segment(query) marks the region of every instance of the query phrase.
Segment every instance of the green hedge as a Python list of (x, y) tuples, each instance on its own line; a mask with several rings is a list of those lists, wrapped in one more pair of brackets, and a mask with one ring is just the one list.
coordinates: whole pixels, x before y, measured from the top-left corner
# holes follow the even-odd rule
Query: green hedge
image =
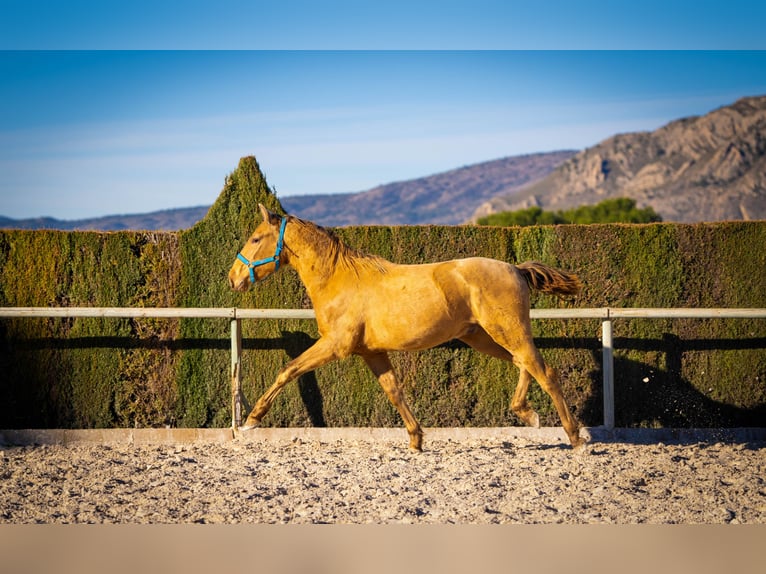
[[(230, 422), (230, 350), (228, 321), (221, 319), (6, 319), (0, 320), (0, 427), (227, 426)], [(578, 272), (586, 286), (575, 307), (766, 307), (766, 222), (733, 222), (689, 225), (672, 224), (564, 226), (505, 228), (472, 226), (352, 227), (335, 230), (347, 243), (398, 262), (413, 263), (480, 255), (516, 262), (535, 259)], [(246, 294), (231, 292), (225, 279), (237, 252), (259, 220), (257, 202), (281, 212), (254, 158), (243, 158), (204, 220), (181, 233), (0, 231), (0, 306), (138, 306), (307, 308), (311, 305), (293, 269), (282, 271)], [(763, 426), (766, 419), (766, 323), (762, 320), (615, 320), (617, 426)], [(478, 426), (520, 424), (508, 408), (518, 374), (514, 367), (451, 342), (431, 351), (392, 354), (415, 414), (425, 426)], [(263, 423), (274, 426), (400, 426), (399, 418), (360, 359), (352, 358), (323, 367), (287, 387)], [(602, 420), (600, 322), (593, 320), (535, 321), (536, 340), (546, 359), (562, 373), (566, 395), (583, 423), (596, 426)], [(272, 383), (282, 365), (308, 347), (317, 337), (314, 321), (243, 321), (244, 389), (251, 402)], [(529, 395), (547, 426), (560, 424), (547, 397), (533, 384)], [(531, 303), (538, 308), (565, 305), (554, 297), (535, 295)]]
[[(142, 319), (69, 318), (65, 319), (7, 319), (0, 321), (2, 351), (0, 361), (3, 378), (0, 426), (12, 428), (22, 426), (47, 427), (95, 427), (170, 424), (176, 399), (174, 385), (168, 385), (168, 375), (174, 371), (174, 358), (170, 351), (177, 334), (177, 322)], [(38, 231), (5, 231), (0, 236), (0, 264), (2, 268), (0, 303), (4, 306), (174, 306), (176, 301), (172, 284), (177, 283), (178, 237), (172, 234), (142, 233), (110, 233)]]

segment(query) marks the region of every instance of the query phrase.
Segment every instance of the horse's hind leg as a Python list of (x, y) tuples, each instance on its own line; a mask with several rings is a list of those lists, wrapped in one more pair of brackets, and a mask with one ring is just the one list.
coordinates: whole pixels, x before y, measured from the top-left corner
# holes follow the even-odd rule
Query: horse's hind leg
[[(523, 352), (514, 355), (522, 371), (519, 386), (521, 388), (521, 379), (526, 372), (527, 384), (530, 374), (535, 378), (546, 393), (551, 397), (565, 430), (573, 447), (581, 446), (584, 442), (579, 435), (579, 425), (571, 413), (563, 395), (557, 372), (552, 368), (545, 364), (539, 352), (531, 343)], [(517, 387), (517, 393), (514, 397), (514, 403), (521, 389)], [(518, 397), (521, 402), (526, 403), (526, 398)]]
[(498, 325), (494, 324), (487, 327), (486, 331), (496, 343), (508, 351), (513, 358), (513, 362), (520, 368), (520, 374), (519, 381), (512, 402), (512, 410), (527, 424), (531, 426), (539, 426), (539, 416), (527, 403), (526, 396), (530, 380), (530, 375), (535, 378), (546, 393), (551, 397), (562, 423), (564, 429), (568, 436), (573, 447), (580, 446), (583, 442), (579, 435), (579, 425), (571, 413), (566, 402), (555, 370), (547, 366), (533, 342), (530, 328), (505, 329)]
[[(519, 380), (511, 404), (512, 411), (527, 425), (536, 428), (540, 426), (539, 416), (529, 405), (526, 398), (531, 377), (529, 373), (522, 366), (517, 364), (520, 369)], [(484, 329), (477, 325), (459, 339), (476, 350), (500, 359), (516, 363), (514, 358), (509, 351), (493, 340)]]
[(522, 366), (520, 366), (519, 380), (511, 402), (511, 410), (526, 424), (531, 427), (540, 428), (540, 419), (538, 413), (533, 410), (527, 401), (527, 394), (529, 385), (531, 381), (531, 374)]
[(367, 365), (375, 375), (386, 394), (399, 413), (403, 420), (410, 437), (409, 445), (412, 450), (422, 451), (422, 429), (410, 410), (396, 377), (386, 352), (362, 355)]

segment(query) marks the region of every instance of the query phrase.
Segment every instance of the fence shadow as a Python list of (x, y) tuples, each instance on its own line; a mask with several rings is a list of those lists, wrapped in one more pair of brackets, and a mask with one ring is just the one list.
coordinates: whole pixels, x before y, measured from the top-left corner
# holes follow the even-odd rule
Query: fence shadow
[[(614, 374), (615, 426), (619, 428), (670, 428), (683, 429), (761, 427), (766, 426), (766, 402), (751, 408), (745, 408), (715, 400), (682, 377), (682, 359), (685, 352), (708, 350), (741, 350), (766, 349), (766, 338), (683, 340), (674, 335), (667, 334), (659, 339), (615, 338)], [(585, 402), (582, 418), (588, 421), (603, 421), (603, 404), (601, 354), (599, 349), (593, 360), (600, 366), (590, 374), (594, 390)], [(631, 350), (664, 354), (666, 368), (661, 369), (653, 365), (621, 356), (621, 351)]]
[[(766, 337), (683, 340), (672, 334), (654, 339), (616, 338), (614, 342), (615, 402), (615, 423), (618, 428), (715, 428), (766, 427), (766, 402), (751, 408), (743, 408), (712, 399), (681, 376), (683, 355), (687, 352), (711, 350), (731, 351), (744, 350), (766, 350)], [(60, 350), (94, 348), (127, 349), (146, 349), (180, 351), (195, 349), (230, 351), (229, 337), (197, 338), (183, 338), (168, 340), (122, 336), (65, 338), (45, 337), (10, 341), (5, 339), (2, 344), (3, 362), (12, 361), (15, 351)], [(545, 337), (534, 340), (540, 349), (584, 349), (591, 353), (596, 368), (588, 373), (592, 391), (586, 396), (577, 413), (578, 418), (588, 426), (601, 426), (603, 419), (601, 345), (597, 338), (580, 338)], [(244, 350), (282, 350), (292, 359), (312, 345), (316, 339), (301, 331), (282, 331), (280, 338), (245, 338), (242, 345)], [(320, 389), (316, 376), (312, 371), (299, 378), (298, 385), (301, 397), (312, 425), (318, 427), (326, 426)], [(621, 353), (630, 350), (664, 354), (666, 368), (658, 369), (655, 365), (625, 358)], [(441, 346), (447, 348), (467, 348), (462, 342), (452, 341)]]

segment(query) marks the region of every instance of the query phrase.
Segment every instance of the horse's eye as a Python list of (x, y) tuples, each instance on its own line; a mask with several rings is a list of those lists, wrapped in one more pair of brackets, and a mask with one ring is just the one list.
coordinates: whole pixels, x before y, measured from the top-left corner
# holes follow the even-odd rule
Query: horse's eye
[(257, 244), (258, 243), (260, 239), (258, 238), (253, 238), (249, 241), (253, 244)]

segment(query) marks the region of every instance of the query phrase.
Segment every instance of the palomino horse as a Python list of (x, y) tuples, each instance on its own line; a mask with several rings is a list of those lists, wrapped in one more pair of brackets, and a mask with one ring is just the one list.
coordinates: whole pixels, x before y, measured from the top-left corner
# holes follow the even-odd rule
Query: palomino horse
[(363, 358), (400, 414), (408, 431), (412, 450), (422, 450), (422, 430), (407, 404), (386, 351), (423, 350), (455, 338), (491, 356), (513, 362), (521, 371), (512, 402), (512, 410), (529, 426), (539, 426), (539, 417), (525, 400), (531, 375), (550, 396), (573, 448), (583, 444), (577, 423), (566, 404), (556, 372), (545, 364), (533, 342), (529, 310), (529, 288), (560, 295), (572, 295), (579, 292), (581, 284), (577, 276), (534, 262), (513, 265), (489, 258), (470, 258), (422, 265), (401, 265), (351, 249), (326, 229), (291, 216), (280, 217), (259, 204), (263, 220), (242, 249), (229, 272), (229, 283), (234, 290), (243, 291), (287, 264), (296, 269), (313, 303), (320, 337), (314, 344), (280, 371), (274, 384), (260, 397), (247, 418), (242, 430), (251, 429), (261, 421), (284, 386), (292, 380), (331, 361), (355, 354)]

